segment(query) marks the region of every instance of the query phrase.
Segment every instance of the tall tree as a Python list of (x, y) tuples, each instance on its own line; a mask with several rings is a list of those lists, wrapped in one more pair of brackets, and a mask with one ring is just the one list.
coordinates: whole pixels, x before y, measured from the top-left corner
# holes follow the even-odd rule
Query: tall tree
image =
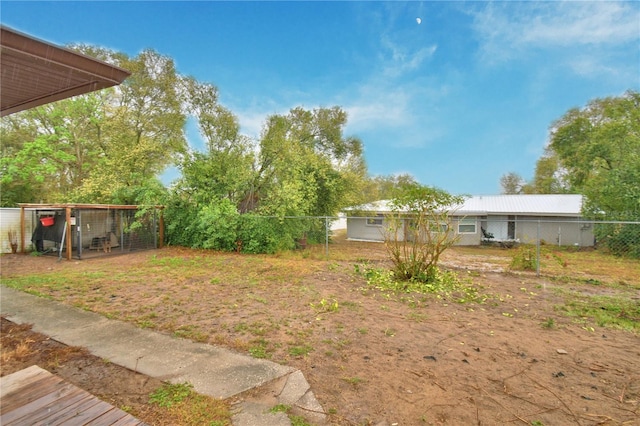
[[(2, 166), (3, 202), (8, 203), (35, 201), (50, 202), (67, 200), (71, 192), (80, 187), (92, 168), (96, 165), (101, 152), (100, 143), (104, 102), (111, 90), (107, 89), (102, 92), (80, 96), (46, 105), (11, 116), (3, 118), (2, 124), (4, 145), (5, 136), (9, 146), (3, 149), (1, 162)], [(9, 194), (4, 192), (8, 188)]]
[(566, 179), (570, 186), (571, 191), (584, 193), (587, 199), (586, 211), (591, 214), (604, 214), (610, 218), (639, 220), (640, 216), (640, 92), (629, 91), (624, 96), (592, 100), (585, 108), (571, 110), (553, 124), (549, 148), (556, 154), (560, 165), (566, 172)]
[(206, 143), (206, 152), (192, 151), (186, 154), (180, 166), (183, 176), (179, 187), (188, 191), (194, 202), (205, 205), (212, 197), (219, 199), (227, 199), (234, 205), (239, 205), (247, 191), (252, 176), (254, 160), (254, 143), (247, 137), (240, 134), (240, 126), (237, 117), (230, 111), (218, 103), (217, 90), (215, 86), (189, 78), (184, 81), (191, 113), (197, 120), (201, 135)]
[(307, 215), (328, 216), (333, 215), (342, 207), (356, 200), (364, 185), (366, 177), (366, 166), (364, 162), (361, 142), (357, 138), (342, 136), (347, 117), (346, 113), (338, 107), (309, 110), (298, 108), (293, 109), (286, 115), (276, 115), (269, 117), (262, 133), (254, 178), (245, 200), (245, 208), (249, 210), (258, 209), (268, 214), (285, 215)]
[(400, 192), (402, 188), (408, 185), (419, 184), (412, 175), (404, 173), (406, 174), (384, 175), (380, 175), (372, 177), (368, 179), (363, 196), (362, 202), (373, 202), (373, 201), (390, 199), (394, 198)]
[(502, 194), (518, 194), (522, 193), (525, 186), (526, 182), (520, 175), (514, 172), (510, 172), (500, 177), (500, 183), (502, 190)]
[(79, 201), (92, 202), (138, 203), (147, 190), (156, 195), (161, 188), (156, 176), (183, 151), (186, 143), (183, 133), (185, 119), (180, 76), (175, 69), (173, 61), (152, 51), (145, 51), (134, 59), (106, 49), (77, 45), (76, 49), (100, 59), (109, 61), (131, 71), (132, 75), (120, 86), (57, 102), (2, 118), (3, 146), (0, 164), (4, 205), (26, 202)]
[(110, 119), (104, 123), (103, 153), (98, 167), (94, 167), (78, 193), (77, 197), (88, 200), (105, 202), (111, 200), (126, 203), (135, 203), (135, 194), (139, 192), (139, 188), (150, 187), (157, 187), (157, 175), (169, 165), (176, 162), (176, 156), (186, 150), (186, 139), (184, 133), (186, 117), (182, 109), (183, 95), (180, 76), (176, 71), (174, 61), (151, 50), (145, 50), (133, 59), (120, 54), (120, 61), (118, 65), (132, 72), (131, 76), (116, 89), (117, 93), (111, 104), (107, 106)]

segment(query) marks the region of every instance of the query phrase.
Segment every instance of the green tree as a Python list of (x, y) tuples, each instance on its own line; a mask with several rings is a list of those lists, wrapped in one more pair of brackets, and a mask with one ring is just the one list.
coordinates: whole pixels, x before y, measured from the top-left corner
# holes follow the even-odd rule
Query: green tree
[(571, 110), (553, 124), (552, 128), (549, 148), (557, 157), (559, 165), (563, 172), (571, 192), (582, 193), (586, 198), (585, 212), (592, 217), (603, 215), (610, 219), (627, 220), (640, 220), (640, 93), (629, 91), (623, 96), (592, 100), (585, 108)]
[(434, 281), (437, 276), (437, 267), (441, 254), (455, 243), (455, 230), (450, 226), (449, 219), (450, 213), (463, 203), (465, 197), (459, 196), (454, 196), (441, 189), (417, 184), (408, 184), (403, 186), (397, 195), (391, 202), (391, 212), (387, 216), (387, 226), (385, 232), (385, 245), (393, 266), (393, 271), (396, 277), (401, 280), (412, 280), (429, 283)]
[(70, 193), (81, 186), (92, 168), (96, 165), (101, 152), (100, 145), (103, 103), (111, 89), (98, 93), (94, 93), (57, 102), (7, 117), (2, 119), (3, 147), (1, 162), (2, 168), (3, 203), (10, 203), (36, 201), (51, 202), (68, 200)]
[(526, 181), (518, 174), (514, 172), (510, 172), (500, 177), (500, 183), (502, 190), (502, 194), (518, 194), (522, 193), (526, 185)]
[(532, 193), (545, 194), (553, 194), (570, 193), (570, 187), (566, 177), (566, 171), (562, 166), (559, 157), (553, 150), (548, 147), (545, 151), (544, 155), (537, 161), (535, 171), (533, 182), (528, 185), (532, 187)]
[(347, 115), (340, 107), (315, 109), (311, 111), (300, 108), (293, 109), (286, 115), (276, 115), (269, 117), (264, 127), (260, 141), (258, 159), (256, 171), (243, 205), (246, 211), (257, 210), (263, 213), (281, 216), (289, 215), (332, 216), (345, 206), (358, 200), (366, 179), (366, 166), (363, 158), (362, 143), (356, 138), (343, 136), (343, 129), (346, 124)]
[(193, 151), (185, 154), (180, 166), (183, 176), (179, 186), (188, 191), (194, 202), (205, 205), (212, 197), (230, 200), (232, 204), (239, 206), (248, 189), (252, 176), (255, 159), (253, 142), (247, 137), (240, 134), (240, 125), (236, 116), (217, 102), (218, 95), (216, 87), (190, 78), (185, 80), (191, 112), (197, 120), (201, 136), (206, 141), (206, 152)]
[(395, 175), (381, 175), (372, 177), (368, 179), (364, 192), (363, 199), (359, 202), (366, 203), (381, 200), (393, 199), (403, 186), (416, 184), (418, 183), (412, 175), (408, 174), (397, 174)]
[(118, 55), (119, 61), (118, 65), (132, 72), (131, 76), (115, 89), (117, 94), (106, 107), (110, 118), (103, 123), (102, 152), (98, 165), (92, 169), (84, 184), (75, 195), (75, 198), (95, 202), (112, 202), (114, 198), (123, 203), (138, 203), (132, 196), (141, 190), (157, 187), (157, 176), (169, 165), (176, 163), (177, 156), (186, 151), (186, 141), (184, 131), (186, 116), (182, 109), (184, 99), (181, 76), (176, 72), (174, 61), (151, 50), (145, 50), (134, 58)]
[[(178, 228), (168, 227), (169, 242), (194, 246), (201, 243), (189, 237), (202, 234), (206, 228), (217, 238), (207, 238), (213, 248), (220, 241), (217, 236), (224, 233), (226, 242), (218, 247), (226, 250), (235, 249), (248, 252), (267, 252), (293, 247), (297, 238), (307, 236), (312, 241), (324, 235), (324, 220), (283, 220), (287, 216), (334, 216), (342, 207), (359, 201), (366, 178), (366, 168), (359, 139), (342, 136), (347, 115), (338, 107), (309, 110), (295, 108), (285, 115), (271, 115), (264, 125), (260, 139), (255, 143), (240, 134), (238, 120), (232, 113), (217, 103), (217, 90), (213, 86), (190, 81), (188, 85), (192, 112), (198, 119), (201, 134), (207, 143), (206, 152), (189, 152), (181, 163), (182, 177), (174, 189), (171, 203), (166, 212), (167, 217), (180, 217), (194, 223), (194, 231), (187, 235)], [(210, 221), (214, 217), (229, 219), (229, 224), (223, 225), (220, 220)], [(225, 206), (223, 215), (218, 215), (221, 203)], [(236, 212), (231, 214), (230, 205)]]
[(113, 62), (133, 73), (122, 85), (50, 104), (2, 118), (3, 147), (0, 162), (1, 180), (3, 188), (2, 205), (13, 205), (18, 202), (70, 202), (74, 201), (135, 204), (160, 195), (164, 192), (156, 176), (185, 149), (182, 81), (171, 60), (152, 51), (146, 51), (134, 58), (105, 49), (86, 46), (75, 46), (81, 52)]

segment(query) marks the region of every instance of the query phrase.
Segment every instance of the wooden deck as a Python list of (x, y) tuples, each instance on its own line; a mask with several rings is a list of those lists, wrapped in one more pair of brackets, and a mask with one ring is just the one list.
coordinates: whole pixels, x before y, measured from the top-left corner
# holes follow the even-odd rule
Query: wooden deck
[(0, 424), (4, 426), (15, 425), (95, 425), (141, 426), (145, 424), (127, 413), (101, 400), (87, 392), (36, 366), (32, 366), (15, 373), (0, 378)]

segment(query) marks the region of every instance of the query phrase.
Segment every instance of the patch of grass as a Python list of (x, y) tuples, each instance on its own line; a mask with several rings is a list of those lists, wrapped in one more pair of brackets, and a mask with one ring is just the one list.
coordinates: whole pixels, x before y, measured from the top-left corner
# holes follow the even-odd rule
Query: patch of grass
[(289, 405), (283, 404), (277, 404), (268, 411), (271, 413), (277, 413), (282, 412), (287, 413), (290, 409), (291, 408)]
[(292, 356), (296, 357), (300, 357), (308, 355), (309, 353), (313, 351), (312, 347), (308, 345), (304, 345), (300, 346), (293, 346), (289, 348), (289, 354)]
[(269, 346), (267, 341), (263, 339), (259, 339), (252, 342), (254, 345), (249, 348), (249, 353), (255, 358), (266, 359), (271, 358), (271, 355), (268, 351), (268, 346)]
[(209, 338), (208, 334), (205, 333), (199, 330), (197, 326), (191, 325), (180, 326), (180, 327), (174, 331), (174, 335), (178, 337), (192, 340), (196, 342), (207, 342)]
[(385, 269), (371, 267), (366, 264), (356, 264), (354, 267), (356, 274), (363, 276), (366, 280), (369, 286), (381, 291), (388, 293), (400, 294), (405, 293), (434, 294), (439, 298), (445, 298), (460, 303), (474, 302), (479, 303), (483, 303), (489, 296), (480, 293), (479, 288), (475, 286), (469, 279), (460, 279), (455, 272), (443, 270), (436, 268), (434, 273), (433, 278), (430, 282), (414, 281), (402, 281), (396, 279), (393, 271)]
[(313, 309), (318, 313), (336, 312), (339, 310), (339, 306), (338, 302), (335, 298), (329, 299), (322, 298), (319, 303), (316, 304), (312, 303), (310, 304)]
[(548, 318), (540, 324), (544, 328), (548, 329), (552, 329), (556, 327), (556, 324), (554, 319), (552, 318)]
[(355, 376), (351, 377), (345, 377), (341, 379), (354, 387), (354, 388), (358, 387), (361, 383), (365, 382), (365, 380), (359, 377)]
[(640, 304), (629, 298), (617, 296), (595, 296), (575, 295), (572, 297), (568, 297), (565, 303), (560, 309), (566, 315), (580, 319), (590, 319), (599, 326), (620, 329), (629, 331), (640, 332)]
[(193, 386), (190, 384), (185, 382), (176, 384), (166, 383), (160, 388), (153, 392), (150, 396), (150, 402), (161, 407), (170, 407), (183, 401), (193, 393)]
[(140, 319), (136, 321), (136, 325), (143, 329), (146, 328), (153, 328), (157, 325), (152, 321), (147, 319)]
[(168, 410), (168, 416), (173, 423), (177, 424), (194, 426), (198, 425), (221, 426), (227, 426), (231, 425), (231, 413), (228, 405), (224, 402), (207, 396), (201, 395), (195, 392), (192, 385), (187, 383), (174, 384), (166, 383), (150, 395), (150, 403), (163, 407)]

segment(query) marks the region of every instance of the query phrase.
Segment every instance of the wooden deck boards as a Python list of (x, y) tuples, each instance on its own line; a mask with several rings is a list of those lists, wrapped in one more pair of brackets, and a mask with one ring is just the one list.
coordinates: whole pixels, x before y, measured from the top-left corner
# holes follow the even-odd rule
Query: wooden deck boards
[(127, 413), (101, 400), (87, 392), (36, 366), (32, 366), (0, 379), (0, 424), (4, 426), (15, 425), (36, 425), (40, 424), (53, 425), (92, 425), (145, 426), (145, 424)]

